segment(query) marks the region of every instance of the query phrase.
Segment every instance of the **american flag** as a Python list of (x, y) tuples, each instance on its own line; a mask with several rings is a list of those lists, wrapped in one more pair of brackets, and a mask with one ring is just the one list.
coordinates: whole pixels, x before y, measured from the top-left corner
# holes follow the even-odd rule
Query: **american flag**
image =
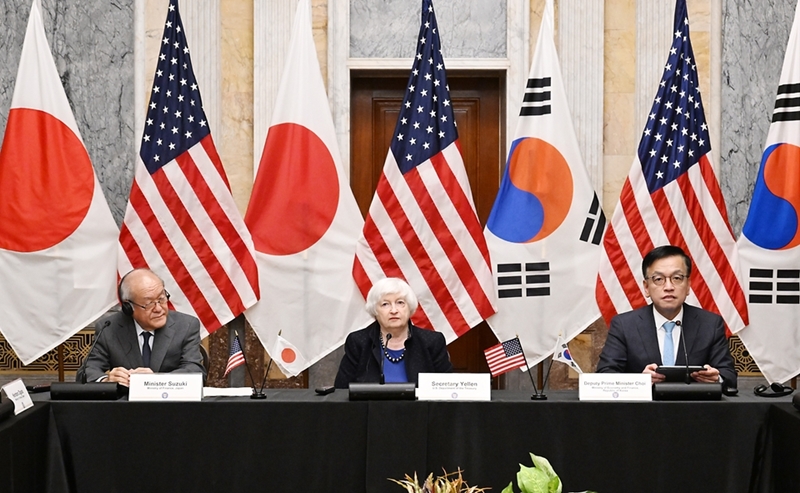
[(492, 376), (494, 377), (526, 365), (526, 361), (519, 338), (516, 337), (507, 341), (498, 344), (484, 351), (487, 362)]
[(385, 164), (356, 251), (354, 278), (365, 297), (372, 283), (386, 276), (405, 278), (419, 299), (419, 308), (414, 317), (415, 323), (442, 332), (449, 343), (495, 312), (493, 284), (488, 251), (476, 213), (465, 168), (459, 149), (457, 133), (433, 7), (430, 0), (423, 0), (421, 26), (412, 70)]
[(226, 377), (232, 370), (241, 365), (245, 364), (245, 360), (238, 335), (236, 334), (232, 343), (229, 357), (223, 377)]
[(723, 316), (729, 330), (735, 332), (747, 324), (747, 307), (739, 276), (735, 241), (729, 225), (725, 203), (711, 163), (709, 134), (699, 91), (697, 70), (689, 35), (689, 25), (685, 0), (678, 0), (676, 4), (673, 41), (654, 103), (646, 124), (632, 169), (622, 189), (620, 199), (603, 243), (604, 248), (596, 288), (597, 301), (607, 323), (617, 313), (644, 306), (647, 302), (641, 286), (641, 263), (643, 256), (656, 246), (670, 244), (681, 247), (693, 260), (690, 302)]
[(123, 274), (135, 267), (149, 267), (164, 279), (176, 309), (196, 315), (207, 333), (212, 332), (238, 315), (257, 301), (259, 288), (252, 240), (233, 199), (228, 181), (212, 139), (202, 104), (199, 89), (191, 65), (189, 52), (176, 0), (172, 0), (169, 7), (139, 154), (127, 209), (120, 234), (119, 273)]

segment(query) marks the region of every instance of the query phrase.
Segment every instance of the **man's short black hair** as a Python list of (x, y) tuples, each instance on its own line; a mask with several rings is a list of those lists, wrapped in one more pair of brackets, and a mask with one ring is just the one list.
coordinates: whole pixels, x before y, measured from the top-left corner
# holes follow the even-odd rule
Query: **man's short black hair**
[(653, 249), (643, 258), (642, 265), (642, 269), (643, 277), (647, 278), (647, 271), (652, 264), (658, 260), (665, 258), (677, 256), (682, 257), (686, 266), (686, 275), (688, 278), (691, 274), (692, 268), (692, 262), (689, 256), (679, 247), (671, 245), (663, 245)]

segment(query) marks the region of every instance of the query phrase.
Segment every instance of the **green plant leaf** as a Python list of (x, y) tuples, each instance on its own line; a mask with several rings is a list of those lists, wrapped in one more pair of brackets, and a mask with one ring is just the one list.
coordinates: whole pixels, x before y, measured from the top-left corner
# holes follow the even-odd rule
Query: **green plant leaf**
[(507, 487), (503, 489), (500, 493), (514, 493), (513, 484), (514, 483), (510, 482)]
[(520, 469), (517, 475), (517, 483), (522, 493), (549, 493), (548, 484), (550, 479), (544, 470), (533, 467), (528, 467), (520, 464)]

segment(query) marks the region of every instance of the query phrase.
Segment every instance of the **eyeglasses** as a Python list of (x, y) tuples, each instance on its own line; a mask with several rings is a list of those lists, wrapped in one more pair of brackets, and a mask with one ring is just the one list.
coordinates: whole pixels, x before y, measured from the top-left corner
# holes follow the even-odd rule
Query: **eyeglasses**
[(378, 305), (379, 309), (390, 311), (393, 306), (397, 309), (401, 309), (405, 308), (407, 304), (405, 300), (399, 299), (393, 302), (387, 301), (381, 301)]
[(670, 276), (665, 276), (658, 274), (654, 274), (648, 278), (654, 285), (659, 286), (663, 286), (668, 279), (670, 280), (673, 286), (682, 286), (688, 277), (688, 276), (681, 274), (677, 274)]
[(170, 298), (170, 294), (165, 290), (163, 294), (157, 299), (143, 305), (137, 303), (130, 300), (126, 300), (130, 303), (146, 311), (152, 311), (156, 305), (166, 306), (166, 305)]

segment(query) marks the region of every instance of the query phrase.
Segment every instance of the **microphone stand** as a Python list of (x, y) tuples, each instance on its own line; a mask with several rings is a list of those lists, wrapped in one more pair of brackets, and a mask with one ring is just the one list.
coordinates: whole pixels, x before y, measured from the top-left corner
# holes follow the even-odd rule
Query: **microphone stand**
[(89, 358), (91, 354), (94, 349), (97, 342), (104, 329), (108, 327), (111, 323), (110, 319), (105, 321), (105, 322), (99, 331), (96, 331), (96, 334), (86, 358), (84, 360), (78, 371), (80, 372), (81, 378), (81, 383), (86, 385), (87, 381), (86, 370), (86, 365)]
[(685, 381), (686, 385), (691, 384), (691, 378), (689, 368), (688, 354), (685, 339), (685, 331), (680, 320), (675, 322), (677, 326), (681, 326), (681, 331), (680, 338), (682, 343), (682, 347), (684, 351), (685, 363)]
[(381, 336), (381, 352), (379, 360), (380, 364), (380, 378), (379, 382), (382, 386), (385, 384), (384, 363), (384, 359), (385, 357), (384, 352), (385, 352), (389, 342), (392, 337), (391, 333), (387, 333), (385, 347)]

